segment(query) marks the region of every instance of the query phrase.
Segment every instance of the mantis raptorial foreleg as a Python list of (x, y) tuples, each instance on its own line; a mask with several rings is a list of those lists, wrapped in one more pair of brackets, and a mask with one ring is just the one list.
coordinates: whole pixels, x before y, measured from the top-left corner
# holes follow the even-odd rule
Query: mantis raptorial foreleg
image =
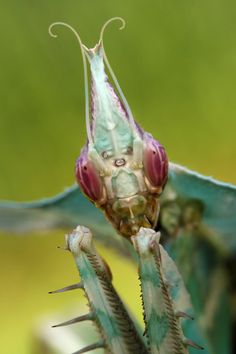
[(66, 236), (66, 247), (73, 255), (82, 280), (77, 286), (73, 285), (55, 292), (60, 292), (78, 288), (83, 288), (88, 299), (90, 310), (88, 314), (70, 320), (54, 327), (72, 324), (78, 322), (89, 320), (93, 321), (97, 327), (101, 337), (100, 341), (80, 350), (75, 354), (83, 353), (98, 348), (104, 348), (106, 353), (119, 354), (148, 354), (144, 339), (135, 326), (127, 311), (112, 284), (111, 274), (109, 269), (105, 262), (99, 255), (95, 249), (92, 242), (92, 235), (89, 229), (79, 225), (72, 233)]
[(97, 252), (92, 242), (92, 235), (89, 229), (79, 225), (72, 233), (66, 236), (66, 249), (72, 251), (82, 282), (53, 292), (61, 292), (78, 288), (84, 289), (89, 302), (90, 311), (89, 313), (65, 322), (54, 327), (62, 326), (88, 320), (92, 321), (96, 324), (101, 336), (100, 341), (76, 352), (76, 354), (82, 353), (99, 348), (104, 348), (105, 352), (113, 354), (187, 354), (189, 345), (201, 350), (202, 348), (190, 340), (185, 339), (181, 325), (181, 317), (192, 321), (192, 317), (188, 313), (190, 309), (190, 302), (181, 277), (174, 263), (159, 243), (160, 234), (151, 229), (141, 228), (137, 235), (131, 238), (138, 255), (139, 263), (139, 273), (141, 284), (145, 326), (144, 336), (142, 337), (118, 295), (112, 284), (111, 273), (107, 265)]
[(174, 263), (163, 248), (159, 243), (160, 237), (160, 232), (155, 232), (153, 229), (141, 228), (137, 234), (131, 238), (139, 257), (139, 273), (141, 284), (145, 326), (145, 332), (147, 336), (149, 345), (150, 353), (154, 354), (184, 354), (188, 353), (187, 346), (192, 346), (198, 349), (204, 349), (184, 337), (183, 331), (181, 325), (181, 317), (192, 320), (192, 317), (184, 311), (190, 309), (190, 302), (181, 277)]

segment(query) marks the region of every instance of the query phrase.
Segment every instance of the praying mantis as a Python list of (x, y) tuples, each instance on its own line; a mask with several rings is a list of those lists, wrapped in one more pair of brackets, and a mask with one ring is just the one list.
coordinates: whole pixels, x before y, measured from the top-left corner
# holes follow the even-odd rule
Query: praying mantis
[[(85, 108), (87, 141), (76, 163), (76, 177), (78, 184), (56, 197), (30, 203), (1, 203), (0, 228), (24, 232), (39, 228), (53, 228), (57, 226), (75, 227), (74, 231), (66, 237), (66, 248), (73, 254), (82, 282), (52, 292), (61, 292), (78, 288), (84, 290), (90, 306), (90, 312), (54, 327), (90, 320), (97, 325), (102, 340), (78, 350), (77, 354), (101, 348), (111, 354), (128, 353), (185, 354), (198, 349), (206, 353), (231, 353), (231, 329), (233, 320), (229, 301), (226, 266), (235, 254), (234, 234), (235, 230), (236, 190), (234, 186), (215, 181), (169, 162), (164, 147), (149, 134), (142, 129), (134, 119), (132, 112), (106, 56), (103, 44), (104, 31), (111, 21), (121, 21), (124, 28), (124, 20), (118, 17), (110, 20), (103, 26), (98, 44), (92, 50), (85, 47), (76, 31), (66, 23), (56, 22), (50, 26), (49, 33), (55, 38), (55, 26), (60, 25), (69, 28), (75, 35), (80, 45), (84, 67), (85, 89)], [(145, 324), (144, 335), (132, 318), (113, 286), (111, 273), (107, 264), (97, 252), (93, 244), (93, 237), (113, 247), (121, 254), (132, 254), (138, 265)], [(91, 109), (89, 103), (87, 63), (89, 63), (91, 76)], [(105, 65), (115, 86), (111, 85), (105, 72)], [(7, 218), (12, 218), (13, 222), (9, 225)]]

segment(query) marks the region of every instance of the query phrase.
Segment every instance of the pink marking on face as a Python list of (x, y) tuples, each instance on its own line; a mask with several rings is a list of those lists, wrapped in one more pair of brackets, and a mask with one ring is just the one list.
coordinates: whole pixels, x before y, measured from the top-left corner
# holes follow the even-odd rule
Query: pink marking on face
[(167, 181), (168, 173), (168, 159), (164, 147), (149, 134), (145, 133), (143, 137), (145, 145), (144, 151), (144, 155), (143, 159), (145, 175), (148, 179), (151, 184), (155, 187), (163, 187)]
[(103, 186), (101, 178), (98, 173), (93, 164), (88, 158), (88, 149), (86, 145), (81, 152), (81, 156), (77, 159), (76, 164), (76, 172), (75, 170), (76, 179), (82, 190), (89, 198), (90, 199), (95, 202), (99, 201), (102, 198), (103, 194)]

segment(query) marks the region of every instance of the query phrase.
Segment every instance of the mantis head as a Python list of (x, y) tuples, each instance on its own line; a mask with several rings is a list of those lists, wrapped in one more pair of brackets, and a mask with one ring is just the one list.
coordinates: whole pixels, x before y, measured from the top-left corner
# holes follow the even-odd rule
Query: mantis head
[[(137, 233), (141, 227), (149, 227), (154, 228), (156, 224), (159, 210), (159, 197), (167, 180), (168, 170), (168, 160), (163, 146), (140, 127), (134, 119), (131, 110), (105, 54), (103, 43), (104, 30), (111, 21), (118, 20), (122, 22), (122, 29), (125, 23), (123, 19), (117, 17), (110, 20), (103, 26), (98, 44), (93, 49), (88, 49), (82, 42), (79, 36), (72, 27), (64, 23), (56, 23), (51, 26), (50, 31), (55, 24), (60, 24), (70, 28), (76, 36), (81, 48), (84, 66), (86, 110), (87, 141), (76, 163), (76, 178), (82, 190), (89, 199), (104, 211), (108, 219), (120, 234), (129, 237)], [(89, 104), (87, 62), (89, 63), (91, 80), (91, 108)], [(105, 71), (105, 66), (107, 67), (116, 90), (112, 86)]]

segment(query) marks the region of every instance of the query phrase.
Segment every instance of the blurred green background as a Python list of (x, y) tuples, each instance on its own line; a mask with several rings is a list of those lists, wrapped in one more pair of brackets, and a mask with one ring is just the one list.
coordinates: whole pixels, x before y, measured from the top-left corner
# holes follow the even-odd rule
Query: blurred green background
[[(122, 16), (127, 22), (126, 30), (117, 32), (118, 23), (114, 23), (105, 34), (105, 45), (108, 57), (137, 120), (149, 131), (164, 144), (171, 160), (203, 173), (228, 182), (236, 183), (236, 154), (235, 121), (236, 105), (235, 93), (236, 87), (236, 4), (234, 0), (145, 0), (126, 1), (100, 0), (40, 0), (2, 0), (0, 7), (0, 199), (30, 200), (56, 194), (74, 182), (74, 163), (86, 138), (85, 132), (82, 59), (79, 48), (71, 32), (63, 28), (58, 28), (59, 39), (53, 39), (48, 34), (48, 26), (55, 21), (65, 21), (77, 28), (86, 46), (95, 46), (102, 24), (112, 16)], [(64, 245), (64, 230), (41, 235), (18, 236), (0, 235), (0, 276), (1, 280), (0, 303), (0, 326), (1, 352), (5, 354), (32, 354), (32, 329), (42, 315), (50, 316), (76, 304), (80, 297), (77, 292), (54, 296), (48, 296), (47, 291), (75, 282), (77, 275), (71, 256), (64, 252), (56, 250), (56, 245)], [(111, 252), (100, 248), (102, 253), (112, 267), (116, 285), (134, 312), (139, 305), (138, 296), (138, 286), (135, 267), (125, 263)], [(140, 319), (142, 313), (139, 308), (138, 313)]]

